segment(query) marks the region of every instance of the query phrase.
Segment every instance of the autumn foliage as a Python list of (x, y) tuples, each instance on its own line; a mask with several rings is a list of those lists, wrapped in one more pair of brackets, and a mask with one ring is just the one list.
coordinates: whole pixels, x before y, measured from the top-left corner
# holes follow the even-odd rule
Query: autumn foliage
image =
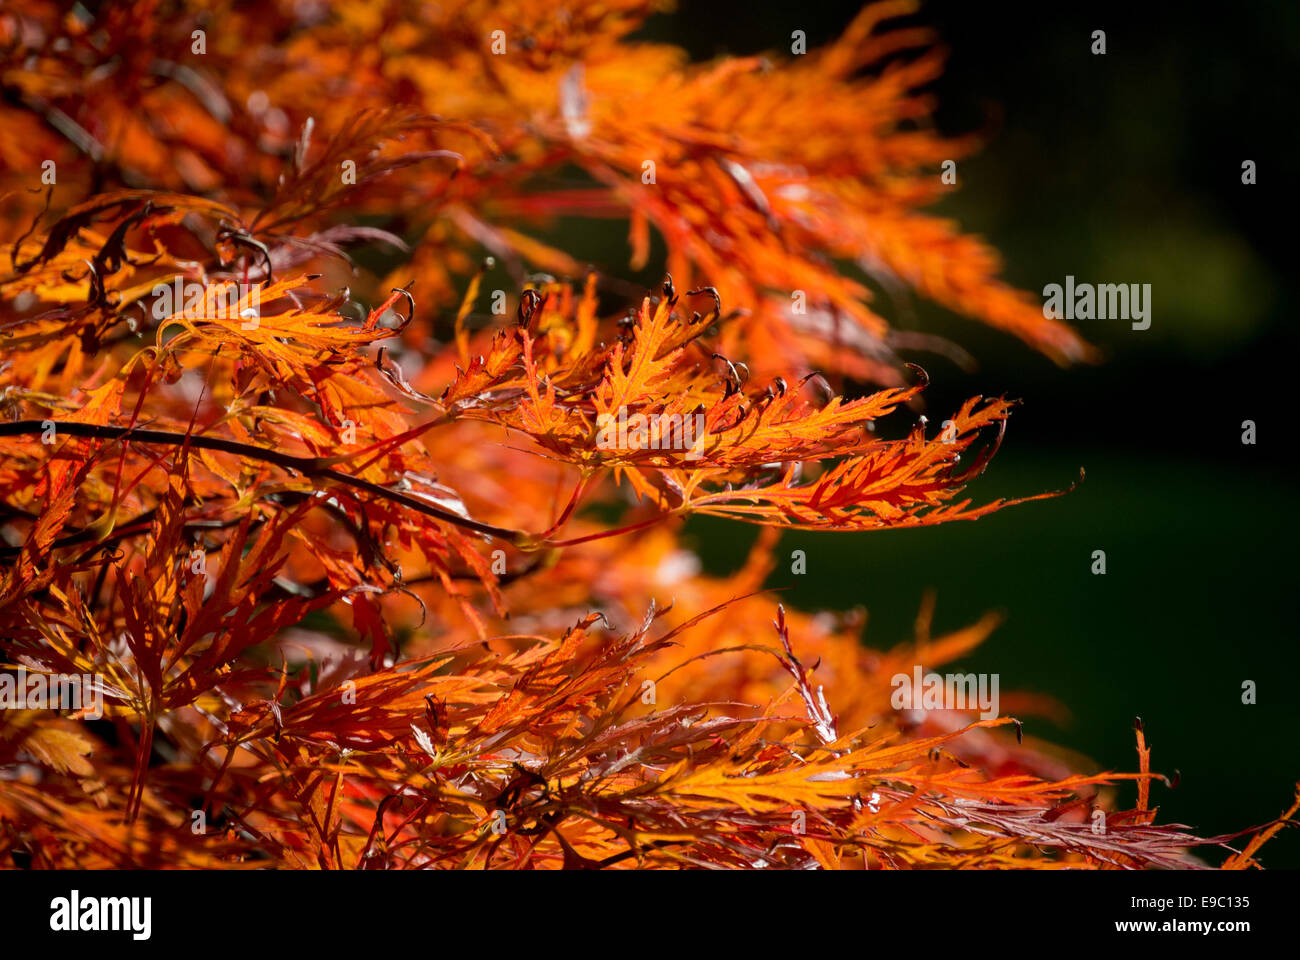
[[(889, 651), (863, 646), (857, 617), (794, 612), (764, 590), (782, 528), (857, 531), (974, 519), (1010, 504), (965, 496), (1001, 440), (1013, 403), (979, 396), (948, 412), (949, 436), (917, 414), (926, 382), (858, 276), (882, 277), (1022, 340), (1063, 365), (1096, 358), (1082, 337), (999, 280), (995, 253), (925, 209), (945, 191), (937, 166), (975, 146), (933, 133), (925, 88), (942, 59), (904, 2), (869, 6), (836, 43), (807, 53), (690, 64), (681, 50), (630, 38), (653, 5), (573, 2), (325, 4), (134, 0), (87, 11), (43, 0), (14, 0), (0, 10), (0, 405), (0, 659), (9, 671), (94, 676), (104, 711), (0, 710), (0, 853), (6, 866), (298, 868), (491, 867), (1171, 867), (1200, 865), (1190, 849), (1231, 842), (1156, 823), (1142, 733), (1137, 773), (1088, 773), (1008, 718), (892, 709), (890, 676), (959, 659), (996, 628), (995, 617), (934, 638), (924, 609), (914, 637)], [(663, 252), (669, 277), (649, 292), (576, 260), (547, 239), (557, 218), (624, 220), (631, 271)], [(734, 577), (710, 578), (676, 538), (691, 514), (762, 525), (757, 544)], [(702, 426), (686, 443), (658, 444), (636, 427), (615, 443), (604, 428), (618, 421)], [(1227, 861), (1253, 867), (1263, 833)], [(486, 278), (510, 276), (503, 300)]]

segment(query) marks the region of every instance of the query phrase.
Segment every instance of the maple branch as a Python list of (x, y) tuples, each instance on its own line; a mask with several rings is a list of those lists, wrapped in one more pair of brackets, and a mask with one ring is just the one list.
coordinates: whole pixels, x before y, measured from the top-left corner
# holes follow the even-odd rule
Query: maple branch
[(181, 447), (185, 446), (228, 453), (272, 464), (307, 476), (329, 480), (364, 491), (382, 499), (397, 503), (461, 528), (521, 545), (533, 542), (535, 538), (526, 532), (477, 521), (382, 485), (340, 472), (327, 465), (328, 458), (301, 457), (224, 438), (129, 427), (122, 427), (71, 421), (37, 420), (20, 420), (0, 424), (0, 437), (42, 434), (52, 426), (55, 432), (79, 437), (114, 441), (119, 440)]

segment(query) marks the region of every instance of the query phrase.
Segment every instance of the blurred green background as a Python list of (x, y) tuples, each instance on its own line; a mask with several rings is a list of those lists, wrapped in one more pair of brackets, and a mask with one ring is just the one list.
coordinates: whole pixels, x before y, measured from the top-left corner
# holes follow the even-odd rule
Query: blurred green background
[[(938, 208), (1003, 251), (1008, 281), (1034, 293), (1072, 273), (1079, 281), (1152, 283), (1152, 328), (1133, 332), (1125, 321), (1081, 321), (1082, 333), (1107, 352), (1100, 366), (1061, 370), (1012, 339), (925, 303), (878, 304), (899, 326), (943, 334), (971, 351), (980, 365), (972, 374), (932, 354), (909, 356), (929, 371), (928, 415), (941, 419), (972, 393), (1022, 397), (1001, 453), (970, 491), (978, 500), (1064, 488), (1086, 467), (1088, 481), (1067, 497), (1011, 509), (974, 523), (860, 535), (786, 534), (781, 549), (807, 551), (808, 575), (775, 574), (786, 602), (806, 608), (868, 608), (867, 642), (886, 648), (908, 637), (925, 588), (937, 589), (936, 631), (958, 628), (990, 609), (1004, 610), (1008, 621), (962, 666), (1000, 674), (1002, 688), (1049, 693), (1071, 710), (1068, 726), (1031, 718), (1028, 730), (1079, 750), (1105, 768), (1136, 770), (1132, 718), (1143, 717), (1157, 771), (1182, 774), (1178, 789), (1152, 788), (1162, 817), (1213, 835), (1260, 824), (1289, 806), (1300, 771), (1300, 708), (1292, 685), (1300, 670), (1294, 627), (1298, 486), (1285, 452), (1296, 357), (1294, 268), (1285, 212), (1294, 119), (1283, 98), (1294, 80), (1300, 4), (1250, 4), (1193, 14), (1185, 5), (1097, 3), (1040, 7), (930, 3), (907, 21), (935, 26), (951, 52), (946, 76), (934, 86), (944, 132), (987, 131), (991, 140), (981, 154), (958, 163), (959, 192)], [(860, 5), (690, 2), (652, 21), (641, 35), (683, 45), (698, 58), (789, 48), (790, 31), (804, 29), (811, 48), (836, 36)], [(754, 528), (702, 520), (688, 530), (711, 571), (738, 566)], [(1289, 829), (1265, 848), (1267, 866), (1300, 867), (1300, 831)], [(1107, 55), (1090, 53), (1092, 30), (1106, 30)], [(1257, 161), (1258, 184), (1241, 184), (1241, 162)], [(1258, 444), (1243, 447), (1241, 421), (1258, 424)], [(1089, 572), (1096, 549), (1107, 551), (1107, 575)], [(1258, 704), (1242, 705), (1244, 680), (1256, 682)]]

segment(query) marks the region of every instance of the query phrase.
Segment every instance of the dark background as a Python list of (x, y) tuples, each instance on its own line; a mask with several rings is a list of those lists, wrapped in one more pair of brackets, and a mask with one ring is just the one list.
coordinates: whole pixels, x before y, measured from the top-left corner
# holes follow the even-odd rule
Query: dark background
[[(786, 601), (805, 608), (869, 608), (868, 643), (886, 648), (908, 637), (925, 588), (937, 589), (936, 632), (961, 627), (991, 608), (1005, 611), (1008, 621), (962, 666), (1000, 674), (1002, 687), (1050, 694), (1071, 710), (1066, 726), (1031, 717), (1026, 729), (1086, 753), (1102, 768), (1136, 770), (1132, 720), (1144, 718), (1155, 770), (1182, 773), (1178, 789), (1152, 788), (1161, 816), (1212, 835), (1260, 824), (1289, 806), (1300, 771), (1295, 614), (1296, 482), (1288, 461), (1296, 354), (1290, 178), (1295, 176), (1290, 97), (1300, 35), (1300, 5), (1290, 3), (1021, 5), (930, 3), (908, 21), (934, 25), (951, 52), (946, 75), (935, 86), (943, 132), (987, 131), (989, 145), (958, 165), (959, 191), (938, 208), (1003, 251), (1008, 281), (1034, 293), (1072, 273), (1078, 281), (1152, 283), (1152, 328), (1133, 332), (1126, 321), (1080, 321), (1083, 334), (1107, 352), (1102, 365), (1063, 370), (1003, 334), (919, 301), (912, 320), (882, 297), (878, 307), (899, 324), (946, 335), (976, 355), (980, 369), (968, 374), (944, 358), (916, 355), (931, 375), (927, 412), (940, 420), (969, 394), (1004, 394), (1024, 400), (988, 473), (969, 489), (979, 499), (1064, 488), (1086, 466), (1087, 482), (1064, 498), (1021, 506), (973, 523), (860, 535), (787, 533), (781, 550), (807, 550), (808, 575), (775, 574)], [(683, 45), (697, 58), (788, 49), (792, 30), (806, 30), (810, 50), (838, 35), (860, 4), (749, 2), (689, 2), (651, 22), (641, 35)], [(737, 566), (754, 528), (705, 520), (689, 528), (694, 544), (715, 572)], [(1264, 849), (1267, 866), (1300, 866), (1300, 831), (1289, 829)], [(1258, 184), (1241, 184), (1241, 162), (1256, 160)], [(1107, 551), (1107, 575), (1089, 572), (1095, 549)], [(1089, 52), (1095, 29), (1106, 30), (1107, 55)], [(1257, 422), (1257, 445), (1243, 446), (1241, 422)], [(1257, 705), (1241, 704), (1242, 681), (1257, 683)]]

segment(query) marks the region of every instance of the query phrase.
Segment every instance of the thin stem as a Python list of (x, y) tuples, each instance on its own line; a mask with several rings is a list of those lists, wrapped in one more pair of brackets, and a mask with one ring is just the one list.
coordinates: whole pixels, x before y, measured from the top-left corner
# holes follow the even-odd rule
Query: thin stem
[(219, 451), (268, 463), (309, 476), (328, 480), (354, 488), (462, 528), (518, 544), (533, 542), (534, 538), (524, 531), (502, 527), (474, 520), (414, 497), (369, 481), (342, 473), (327, 465), (328, 459), (301, 457), (224, 438), (195, 434), (185, 434), (131, 427), (121, 427), (71, 421), (21, 420), (0, 424), (0, 437), (41, 434), (52, 426), (56, 432), (78, 437), (116, 441), (120, 440)]

